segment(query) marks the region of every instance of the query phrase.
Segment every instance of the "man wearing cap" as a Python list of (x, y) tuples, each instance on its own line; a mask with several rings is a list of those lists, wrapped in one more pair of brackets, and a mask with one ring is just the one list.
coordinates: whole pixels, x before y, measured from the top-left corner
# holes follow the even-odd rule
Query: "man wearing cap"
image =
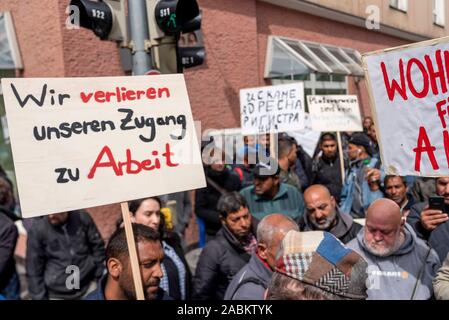
[(341, 241), (346, 243), (353, 239), (362, 228), (360, 224), (354, 222), (352, 217), (346, 214), (342, 214), (339, 209), (334, 198), (326, 187), (322, 185), (313, 185), (304, 191), (304, 199), (306, 208), (306, 212), (301, 218), (299, 225), (302, 231), (326, 231), (331, 233)]
[(383, 193), (380, 189), (381, 173), (379, 169), (381, 164), (378, 159), (372, 157), (372, 151), (369, 138), (365, 133), (354, 133), (349, 140), (348, 149), (348, 155), (350, 162), (350, 166), (346, 173), (345, 183), (341, 195), (340, 208), (343, 213), (349, 214), (355, 218), (364, 218), (368, 206), (375, 200), (383, 197)]
[(281, 183), (279, 177), (280, 169), (276, 160), (270, 159), (269, 164), (259, 163), (255, 166), (254, 173), (254, 185), (241, 190), (240, 192), (246, 200), (249, 209), (253, 216), (260, 220), (266, 216), (273, 213), (281, 213), (290, 217), (297, 223), (304, 210), (304, 201), (301, 193), (294, 187), (288, 184)]
[(378, 199), (368, 208), (365, 226), (355, 239), (348, 243), (348, 247), (352, 248), (364, 257), (368, 263), (368, 274), (370, 284), (368, 288), (368, 300), (425, 300), (433, 297), (432, 281), (441, 264), (436, 252), (427, 246), (425, 242), (417, 237), (415, 233), (402, 216), (399, 206), (393, 201), (389, 199)]
[(276, 255), (279, 249), (282, 240), (287, 233), (291, 230), (299, 231), (298, 225), (290, 218), (282, 214), (271, 214), (261, 220), (257, 228), (257, 246), (256, 253), (253, 254), (250, 260), (239, 272), (233, 279), (229, 285), (225, 295), (225, 300), (263, 300), (266, 288), (267, 288), (274, 270), (276, 261)]
[(366, 299), (367, 263), (358, 253), (346, 247), (330, 233), (319, 231), (300, 232), (290, 231), (283, 240), (276, 265), (276, 269), (267, 291), (267, 299), (272, 300), (361, 300)]

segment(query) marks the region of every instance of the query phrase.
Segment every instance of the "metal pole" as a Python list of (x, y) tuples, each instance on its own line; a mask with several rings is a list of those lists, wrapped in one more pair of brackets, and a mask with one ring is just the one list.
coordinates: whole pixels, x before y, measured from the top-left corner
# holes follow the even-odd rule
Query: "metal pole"
[(151, 57), (149, 53), (145, 49), (145, 41), (149, 39), (148, 24), (147, 17), (146, 4), (146, 0), (128, 0), (128, 8), (129, 20), (131, 35), (131, 39), (133, 43), (133, 71), (132, 69), (133, 75), (143, 75), (152, 68)]

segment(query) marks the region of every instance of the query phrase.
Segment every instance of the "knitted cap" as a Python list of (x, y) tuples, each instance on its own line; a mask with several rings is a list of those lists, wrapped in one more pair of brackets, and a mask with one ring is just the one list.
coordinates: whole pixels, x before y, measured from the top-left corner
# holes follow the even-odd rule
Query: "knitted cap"
[(276, 272), (281, 273), (290, 277), (328, 292), (343, 297), (353, 299), (366, 299), (367, 262), (356, 252), (346, 247), (336, 238), (331, 233), (320, 231), (303, 232), (289, 231), (282, 242), (281, 249), (282, 254), (277, 261), (276, 266)]
[(361, 133), (357, 132), (352, 134), (348, 142), (355, 145), (362, 146), (364, 147), (367, 152), (368, 152), (371, 156), (373, 152), (372, 148), (372, 144), (370, 139), (365, 133)]

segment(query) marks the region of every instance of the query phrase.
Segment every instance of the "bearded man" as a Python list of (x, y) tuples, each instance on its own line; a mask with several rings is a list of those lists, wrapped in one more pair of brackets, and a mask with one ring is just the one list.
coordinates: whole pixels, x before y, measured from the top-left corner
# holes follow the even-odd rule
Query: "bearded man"
[(332, 234), (342, 242), (345, 244), (355, 238), (362, 227), (360, 224), (354, 222), (352, 217), (347, 214), (342, 214), (339, 209), (334, 198), (327, 187), (323, 185), (313, 185), (306, 189), (304, 193), (304, 198), (306, 209), (306, 213), (301, 218), (299, 225), (301, 231), (326, 231)]
[(395, 202), (389, 199), (379, 199), (372, 203), (367, 211), (365, 227), (361, 230), (355, 239), (348, 243), (348, 247), (354, 250), (364, 257), (369, 266), (367, 270), (369, 279), (368, 300), (426, 300), (432, 298), (433, 294), (432, 281), (441, 264), (437, 254), (434, 250), (428, 247), (424, 241), (418, 238), (412, 228), (407, 224), (402, 216), (400, 208)]

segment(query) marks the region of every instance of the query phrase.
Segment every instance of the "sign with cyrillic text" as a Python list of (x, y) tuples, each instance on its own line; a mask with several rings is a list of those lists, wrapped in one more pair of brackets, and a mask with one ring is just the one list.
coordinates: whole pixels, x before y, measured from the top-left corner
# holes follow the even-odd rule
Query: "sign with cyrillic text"
[(241, 126), (243, 135), (270, 133), (278, 133), (282, 132), (303, 130), (305, 125), (304, 122), (304, 87), (302, 82), (290, 84), (245, 89), (240, 90)]
[(313, 130), (322, 132), (327, 131), (363, 131), (359, 106), (357, 96), (353, 95), (326, 95), (324, 96), (312, 95), (307, 96), (308, 101), (309, 113), (311, 118)]
[(150, 76), (89, 78), (35, 78), (1, 79), (22, 213), (23, 217), (31, 217), (121, 202), (141, 198), (204, 187), (205, 179), (185, 82), (183, 75), (166, 75), (162, 76)]
[(416, 175), (433, 177), (449, 175), (449, 66), (449, 38), (442, 38), (423, 42), (407, 46), (366, 54), (363, 58), (368, 82), (368, 86), (375, 119), (383, 163), (388, 173), (402, 175)]

